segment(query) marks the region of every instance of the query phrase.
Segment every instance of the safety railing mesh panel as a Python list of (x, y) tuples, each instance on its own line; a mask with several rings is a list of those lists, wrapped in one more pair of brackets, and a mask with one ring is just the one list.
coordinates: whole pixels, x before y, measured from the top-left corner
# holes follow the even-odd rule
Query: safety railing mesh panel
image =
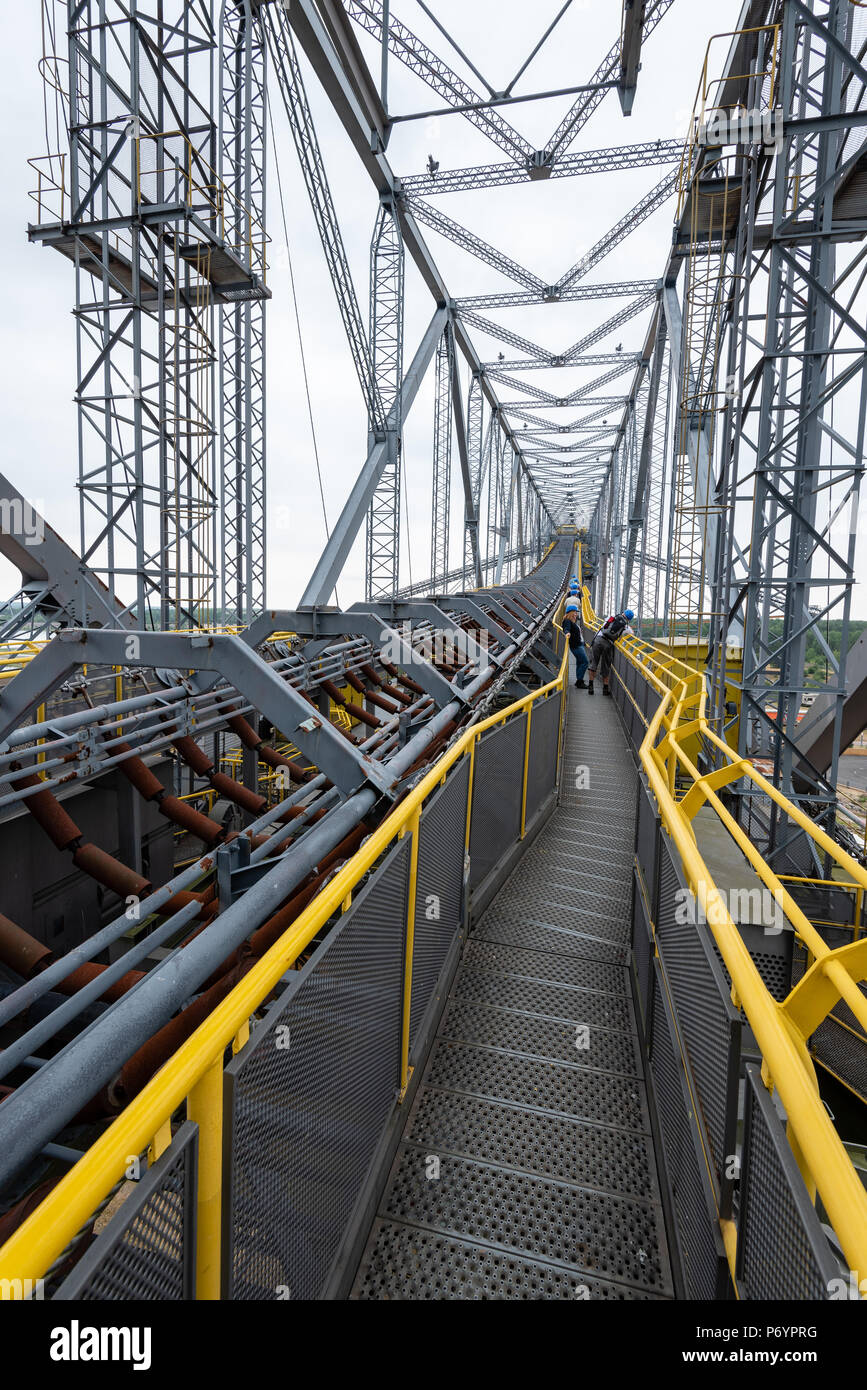
[[(829, 1071), (867, 1102), (867, 1038), (858, 1020), (848, 1006), (839, 999), (831, 1013), (809, 1040), (809, 1047), (814, 1056)], [(837, 949), (850, 943), (853, 939), (852, 931), (823, 925), (818, 930), (831, 949)], [(805, 947), (796, 942), (793, 952), (791, 974), (793, 986), (803, 976), (808, 958)], [(867, 986), (863, 982), (858, 987), (867, 998)]]
[(467, 757), (427, 803), (421, 814), (414, 927), (410, 1038), (413, 1043), (462, 918), (463, 880), (470, 761)]
[(651, 929), (641, 883), (636, 868), (634, 885), (635, 901), (633, 915), (633, 965), (642, 1022), (646, 1032), (650, 990), (653, 951)]
[(786, 882), (785, 887), (792, 897), (814, 924), (825, 923), (854, 923), (856, 903), (856, 895), (852, 892), (823, 885)]
[[(698, 1087), (698, 1103), (710, 1146), (719, 1191), (723, 1185), (727, 1158), (733, 1151), (736, 1127), (739, 1062), (740, 1017), (728, 998), (724, 975), (714, 952), (708, 928), (693, 920), (694, 899), (684, 888), (668, 842), (661, 837), (660, 901), (657, 917), (659, 948), (672, 997), (679, 1030)], [(673, 896), (670, 888), (676, 883), (677, 888)]]
[(470, 887), (475, 889), (500, 862), (504, 854), (520, 837), (526, 716), (523, 715), (481, 737), (476, 747), (473, 778), (473, 800), (470, 847)]
[(654, 975), (650, 1061), (666, 1171), (687, 1298), (709, 1300), (716, 1296), (720, 1266), (720, 1259), (713, 1232), (713, 1219), (696, 1146), (697, 1140), (694, 1111), (686, 1082), (674, 1026), (664, 994), (661, 971), (657, 960)]
[(230, 1157), (227, 1216), (223, 1224), (227, 1245), (223, 1265), (228, 1297), (244, 1300), (311, 1299), (320, 1295), (340, 1246), (395, 1101), (398, 1087), (410, 838), (398, 844), (228, 1068), (225, 1131)]
[(638, 860), (652, 905), (655, 895), (658, 852), (658, 842), (659, 822), (652, 796), (642, 780), (639, 785), (638, 798), (636, 841), (636, 852)]
[[(810, 1046), (816, 1057), (830, 1071), (860, 1096), (863, 1100), (867, 1101), (867, 1039), (845, 1004), (839, 1003), (831, 1016), (822, 1023), (810, 1041)], [(850, 1017), (848, 1026), (836, 1016), (845, 1013)]]
[(561, 699), (559, 691), (545, 700), (537, 702), (533, 709), (530, 731), (526, 805), (526, 823), (530, 823), (555, 785), (560, 725)]
[(196, 1162), (198, 1126), (186, 1121), (176, 1133), (169, 1148), (145, 1174), (52, 1297), (58, 1300), (110, 1301), (179, 1301), (195, 1299)]
[(750, 1299), (801, 1300), (821, 1300), (829, 1298), (831, 1281), (840, 1275), (787, 1141), (784, 1126), (761, 1079), (760, 1068), (748, 1066), (737, 1267), (744, 1294)]

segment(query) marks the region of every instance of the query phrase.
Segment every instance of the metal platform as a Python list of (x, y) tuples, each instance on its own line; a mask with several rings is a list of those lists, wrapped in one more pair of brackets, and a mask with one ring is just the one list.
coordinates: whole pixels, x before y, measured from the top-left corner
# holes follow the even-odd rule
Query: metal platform
[(635, 770), (613, 702), (570, 691), (560, 806), (476, 927), (471, 931), (350, 1295), (358, 1299), (656, 1299), (674, 1296), (628, 968)]

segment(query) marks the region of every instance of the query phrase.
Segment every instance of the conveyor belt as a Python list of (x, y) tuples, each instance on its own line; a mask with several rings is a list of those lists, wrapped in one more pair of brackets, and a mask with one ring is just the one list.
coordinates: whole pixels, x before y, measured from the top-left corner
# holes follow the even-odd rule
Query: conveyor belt
[[(628, 969), (636, 772), (612, 701), (571, 690), (560, 806), (470, 936), (355, 1280), (352, 1297), (366, 1299), (641, 1299), (671, 1297), (673, 1292)], [(588, 789), (577, 790), (579, 767), (589, 768)], [(578, 1048), (580, 1025), (587, 1025), (586, 1048)]]

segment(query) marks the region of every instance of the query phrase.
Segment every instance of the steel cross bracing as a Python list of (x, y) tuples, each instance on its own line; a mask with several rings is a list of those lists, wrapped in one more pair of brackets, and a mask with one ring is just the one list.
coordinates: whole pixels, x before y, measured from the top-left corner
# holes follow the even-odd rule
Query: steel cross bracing
[[(775, 147), (741, 142), (712, 150), (690, 146), (680, 180), (675, 250), (664, 273), (659, 330), (669, 339), (654, 411), (649, 408), (647, 362), (658, 363), (658, 339), (638, 367), (609, 471), (589, 527), (597, 563), (597, 608), (630, 602), (655, 629), (706, 654), (717, 731), (731, 721), (731, 680), (741, 686), (740, 752), (770, 759), (775, 784), (831, 824), (846, 689), (845, 664), (832, 652), (825, 624), (839, 620), (841, 652), (848, 648), (864, 438), (867, 343), (860, 295), (866, 210), (854, 172), (864, 147), (867, 17), (839, 0), (754, 0), (745, 10), (745, 32), (732, 39), (728, 59), (714, 70), (715, 89), (728, 105), (782, 110), (784, 135)], [(777, 866), (802, 875), (822, 872), (804, 837), (764, 799), (753, 794), (742, 812), (750, 834)], [(815, 699), (828, 727), (826, 777), (800, 751), (804, 698)], [(808, 670), (809, 646), (822, 652), (827, 676)], [(623, 574), (624, 536), (634, 554), (632, 571)]]
[(455, 170), (439, 170), (433, 174), (405, 176), (401, 181), (407, 196), (425, 198), (449, 193), (485, 189), (535, 181), (542, 177), (563, 178), (657, 165), (678, 164), (684, 151), (680, 140), (659, 140), (652, 143), (575, 153), (560, 157), (553, 165), (521, 167), (510, 161), (480, 167)]
[[(844, 247), (846, 219), (852, 223), (851, 238), (862, 239), (866, 206), (847, 186), (863, 147), (864, 129), (848, 130), (854, 113), (865, 113), (864, 17), (842, 0), (816, 0), (807, 6), (786, 5), (781, 19), (779, 100), (788, 124), (768, 193), (770, 224), (766, 256), (747, 258), (753, 279), (752, 306), (766, 298), (769, 308), (761, 365), (745, 391), (741, 428), (736, 431), (726, 501), (748, 488), (756, 493), (752, 524), (744, 560), (731, 545), (723, 571), (715, 576), (715, 607), (736, 589), (745, 625), (741, 749), (765, 751), (773, 758), (775, 783), (785, 792), (798, 791), (815, 799), (817, 815), (834, 814), (834, 796), (799, 757), (798, 724), (805, 692), (817, 693), (832, 709), (827, 781), (836, 786), (846, 681), (845, 662), (836, 660), (823, 635), (825, 620), (839, 620), (841, 653), (848, 652), (851, 600), (854, 586), (859, 495), (864, 466), (865, 397), (867, 393), (867, 333), (854, 304), (862, 279), (861, 258)], [(786, 821), (772, 812), (763, 818), (767, 828), (768, 849), (778, 863), (805, 864)], [(816, 638), (827, 660), (825, 680), (806, 674), (809, 639)], [(743, 342), (747, 306), (741, 302), (736, 333)], [(829, 233), (832, 224), (845, 231), (839, 249)], [(723, 621), (719, 649), (733, 620), (730, 614)], [(735, 358), (739, 386), (745, 374)]]
[[(293, 8), (290, 21), (343, 121), (381, 194), (395, 201), (405, 244), (440, 304), (451, 300), (420, 236), (411, 212), (401, 204), (399, 186), (382, 153), (370, 139), (368, 126), (358, 101), (366, 102), (374, 126), (382, 118), (367, 84), (362, 80), (349, 82), (347, 72), (357, 66), (357, 56), (346, 49), (343, 63), (339, 63), (332, 44), (336, 37), (339, 47), (345, 48), (345, 38), (333, 7), (324, 6), (329, 13), (329, 33), (325, 32), (313, 5), (304, 0)], [(378, 483), (384, 463), (383, 453), (374, 449), (345, 510), (303, 598), (305, 603), (325, 601), (359, 527), (359, 504), (368, 505), (371, 484)], [(471, 369), (480, 373), (481, 364), (459, 323), (453, 322), (456, 347), (468, 358)], [(463, 450), (461, 457), (468, 525), (472, 531), (471, 481)], [(497, 398), (482, 376), (482, 390), (493, 408)], [(521, 469), (538, 497), (538, 485), (521, 458)], [(465, 423), (456, 417), (458, 443), (466, 434)], [(508, 423), (502, 422), (507, 436), (511, 435)], [(312, 188), (313, 197), (319, 196), (317, 188)]]
[[(242, 621), (263, 605), (265, 572), (264, 345), (266, 55), (283, 98), (372, 425), (368, 463), (305, 600), (335, 577), (365, 514), (368, 518), (367, 593), (384, 593), (398, 586), (401, 400), (394, 350), (404, 294), (397, 278), (398, 238), (406, 244), (440, 305), (453, 304), (417, 230), (422, 220), (516, 278), (526, 292), (513, 303), (629, 296), (633, 303), (562, 356), (569, 361), (634, 312), (651, 283), (591, 286), (577, 282), (665, 197), (665, 180), (553, 287), (424, 202), (418, 180), (398, 181), (383, 158), (392, 120), (387, 104), (387, 58), (379, 91), (349, 38), (347, 17), (368, 30), (448, 101), (501, 146), (521, 180), (673, 163), (676, 141), (566, 155), (562, 128), (541, 154), (510, 125), (492, 88), (479, 94), (381, 4), (339, 5), (336, 0), (302, 0), (293, 8), (250, 0), (218, 10), (214, 0), (166, 9), (142, 5), (115, 24), (111, 5), (87, 0), (74, 10), (69, 181), (72, 218), (33, 233), (76, 259), (79, 289), (82, 545), (85, 560), (114, 587), (127, 583), (139, 618), (162, 626), (214, 620)], [(383, 206), (372, 261), (370, 334), (365, 332), (299, 67), (293, 30), (373, 177)], [(455, 426), (465, 493), (465, 549), (487, 551), (477, 538), (478, 513), (491, 512), (497, 550), (507, 519), (530, 551), (540, 541), (527, 523), (541, 514), (551, 523), (540, 460), (526, 457), (485, 371), (458, 318), (450, 318), (452, 335), (519, 466), (512, 508), (501, 470), (487, 482), (493, 505), (474, 495), (481, 453), (454, 391)], [(577, 101), (568, 119), (573, 134), (613, 87), (628, 110), (643, 43), (671, 3), (658, 2), (626, 14), (620, 39)], [(118, 95), (124, 93), (128, 123), (96, 119)], [(546, 30), (512, 81), (505, 98), (552, 33)], [(419, 352), (406, 399), (410, 403), (426, 360)], [(82, 290), (92, 279), (108, 291), (89, 300)], [(156, 92), (143, 95), (142, 77), (156, 70)], [(504, 179), (496, 169), (480, 172), (487, 187)], [(469, 60), (441, 25), (437, 26), (463, 62)], [(539, 360), (561, 360), (539, 348)]]
[(235, 245), (219, 214), (215, 183), (218, 152), (209, 74), (218, 39), (209, 7), (143, 2), (129, 15), (92, 0), (85, 0), (69, 10), (68, 48), (54, 68), (65, 75), (69, 141), (60, 205), (40, 205), (40, 223), (30, 228), (31, 238), (55, 247), (74, 262), (76, 275), (77, 386), (81, 551), (86, 562), (114, 593), (134, 605), (140, 622), (167, 625), (211, 620), (220, 600), (216, 560), (219, 495), (213, 405), (218, 354), (212, 278), (217, 264), (236, 264), (238, 282), (256, 294), (263, 262)]
[[(488, 98), (482, 97), (396, 18), (392, 7), (379, 4), (346, 4), (343, 12), (379, 41), (382, 54), (382, 71), (378, 93), (347, 33), (338, 5), (322, 6), (329, 37), (339, 51), (345, 72), (351, 75), (352, 96), (330, 66), (311, 6), (304, 5), (292, 21), (320, 78), (325, 74), (333, 98), (359, 150), (363, 131), (354, 125), (353, 100), (367, 107), (375, 134), (368, 146), (376, 168), (371, 170), (383, 193), (383, 179), (394, 200), (414, 257), (427, 275), (431, 267), (427, 255), (418, 244), (417, 223), (427, 225), (524, 286), (531, 303), (630, 294), (630, 287), (608, 286), (596, 288), (577, 284), (597, 262), (665, 201), (674, 185), (674, 175), (669, 175), (553, 286), (421, 199), (412, 184), (394, 180), (382, 154), (390, 132), (387, 92), (387, 54), (396, 55), (444, 96), (446, 100), (538, 176), (548, 160), (537, 155), (500, 114), (496, 96), (488, 87)], [(499, 549), (507, 523), (524, 538), (525, 519), (534, 513), (524, 494), (524, 482), (531, 482), (537, 501), (544, 483), (539, 460), (526, 456), (504, 417), (499, 417), (518, 462), (520, 477), (514, 489), (514, 506), (506, 500), (513, 496), (498, 468), (489, 481), (487, 510), (473, 496), (472, 449), (461, 450), (467, 520), (466, 549), (475, 513), (486, 511), (497, 538), (488, 541), (487, 550)], [(577, 130), (611, 86), (619, 85), (612, 75), (616, 67), (624, 109), (629, 110), (643, 40), (655, 27), (670, 4), (658, 3), (625, 18), (621, 39), (603, 64), (607, 75), (583, 92), (569, 119)], [(582, 339), (562, 356), (566, 364), (651, 303), (657, 287), (643, 282), (633, 287), (639, 292), (627, 309)], [(659, 142), (617, 156), (615, 162), (624, 167), (673, 162), (673, 142)], [(482, 390), (495, 407), (486, 372), (477, 372), (478, 359), (470, 356), (471, 377), (478, 375)], [(464, 62), (472, 63), (439, 22), (428, 14)], [(469, 342), (455, 323), (456, 346), (466, 353)], [(435, 471), (435, 495), (438, 507), (444, 496), (440, 473)], [(435, 514), (432, 542), (443, 535), (442, 519)], [(585, 172), (595, 163), (572, 160), (573, 172)], [(304, 601), (328, 596), (311, 584)], [(570, 405), (585, 397), (581, 387), (564, 398)], [(458, 420), (458, 439), (470, 437), (466, 421)], [(356, 522), (347, 514), (341, 529), (349, 535)], [(548, 405), (560, 402), (549, 395), (535, 397)], [(323, 576), (334, 567), (319, 566)]]

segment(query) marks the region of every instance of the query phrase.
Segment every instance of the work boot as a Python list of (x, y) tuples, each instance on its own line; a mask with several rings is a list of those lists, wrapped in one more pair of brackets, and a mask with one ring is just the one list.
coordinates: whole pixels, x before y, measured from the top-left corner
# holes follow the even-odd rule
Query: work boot
[(594, 686), (593, 681), (590, 681), (587, 687), (589, 695), (594, 695)]
[(581, 689), (585, 689), (587, 688), (586, 684), (584, 680), (576, 680), (575, 684), (576, 688)]
[(603, 695), (607, 697), (612, 698), (612, 693), (609, 686), (605, 685), (603, 688)]

